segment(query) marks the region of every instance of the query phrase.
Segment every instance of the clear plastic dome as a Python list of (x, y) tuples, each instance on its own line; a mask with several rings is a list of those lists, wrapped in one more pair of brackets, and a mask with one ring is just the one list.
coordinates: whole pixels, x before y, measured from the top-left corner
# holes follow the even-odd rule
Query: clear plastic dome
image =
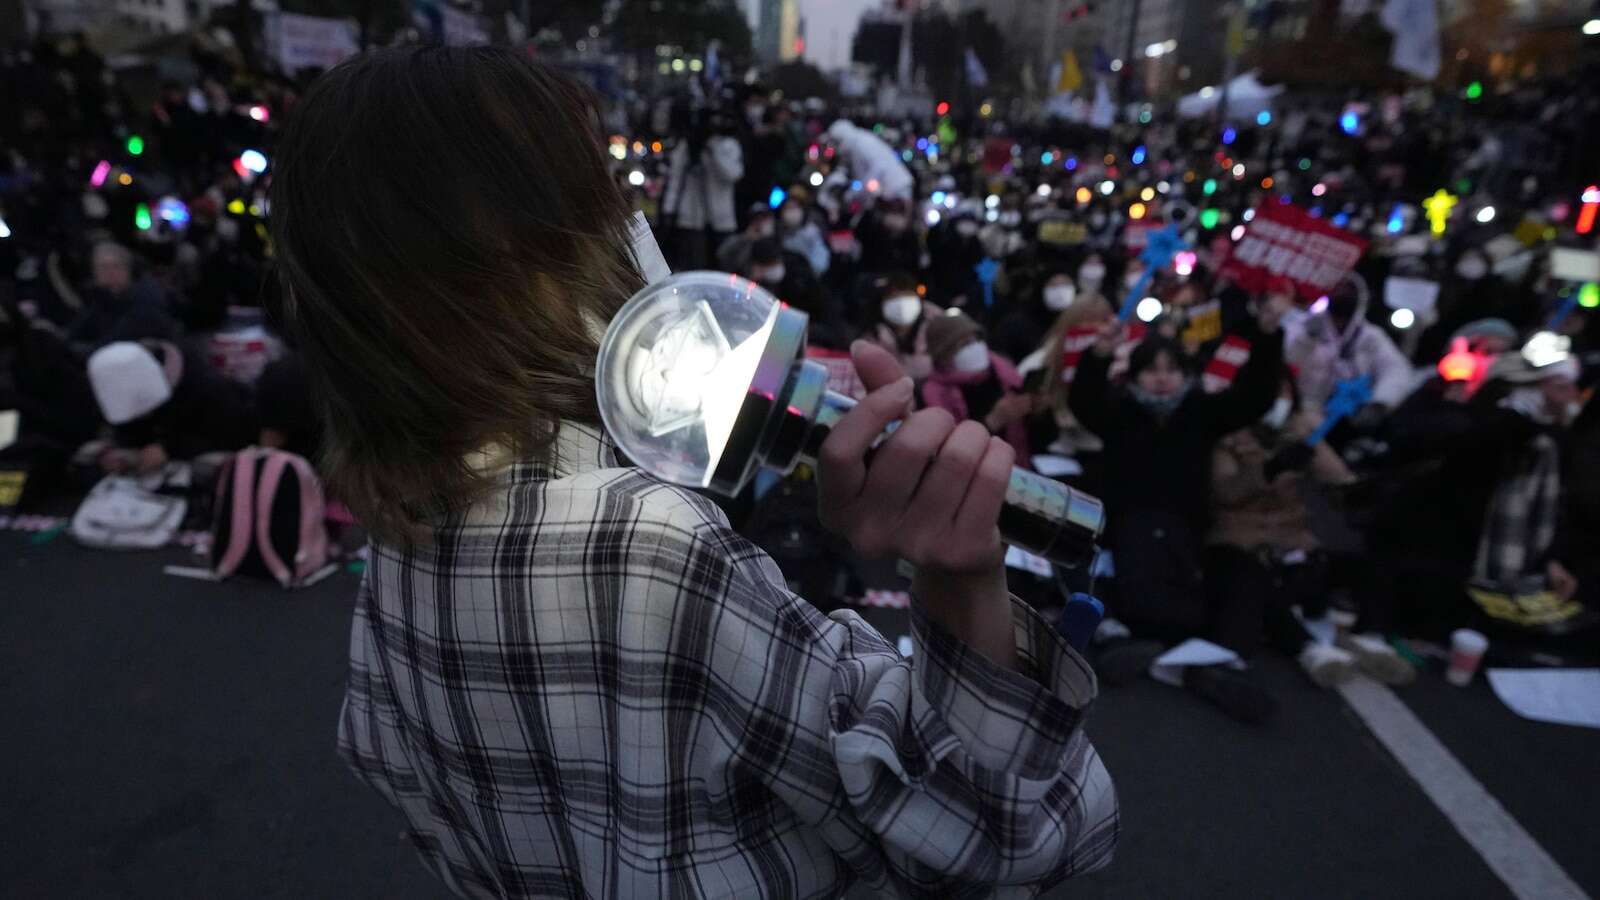
[(596, 388), (600, 413), (609, 434), (635, 463), (665, 481), (696, 487), (708, 486), (726, 447), (742, 402), (778, 317), (780, 305), (772, 295), (749, 280), (726, 273), (697, 271), (676, 274), (648, 286), (628, 300), (612, 321), (601, 343), (596, 370)]

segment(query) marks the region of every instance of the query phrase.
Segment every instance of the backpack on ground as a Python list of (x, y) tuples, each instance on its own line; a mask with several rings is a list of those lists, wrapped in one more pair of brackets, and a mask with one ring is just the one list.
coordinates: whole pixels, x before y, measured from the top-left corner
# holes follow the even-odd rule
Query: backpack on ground
[(285, 451), (251, 447), (236, 453), (224, 466), (218, 478), (212, 530), (211, 575), (218, 580), (240, 573), (274, 580), (287, 589), (315, 584), (338, 567), (330, 561), (328, 534), (324, 520), (325, 504), (320, 483), (306, 459)]
[(174, 540), (187, 512), (187, 501), (181, 497), (158, 493), (143, 486), (138, 478), (112, 475), (99, 481), (80, 505), (70, 521), (70, 532), (73, 538), (85, 546), (102, 549), (157, 549)]

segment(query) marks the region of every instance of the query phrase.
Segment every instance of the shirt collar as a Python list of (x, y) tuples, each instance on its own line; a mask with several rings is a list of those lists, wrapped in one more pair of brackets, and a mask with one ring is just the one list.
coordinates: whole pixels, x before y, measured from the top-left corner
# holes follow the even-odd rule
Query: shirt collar
[(613, 442), (599, 425), (569, 421), (561, 424), (555, 440), (544, 453), (532, 458), (516, 459), (510, 449), (498, 444), (488, 445), (469, 456), (469, 465), (480, 474), (515, 481), (540, 481), (567, 478), (598, 469), (613, 468), (627, 464)]

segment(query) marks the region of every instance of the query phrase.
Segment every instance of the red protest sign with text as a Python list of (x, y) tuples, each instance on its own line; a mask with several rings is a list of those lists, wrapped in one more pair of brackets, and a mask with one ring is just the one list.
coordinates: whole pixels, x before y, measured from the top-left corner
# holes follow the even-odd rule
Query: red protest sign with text
[(1309, 303), (1329, 293), (1354, 267), (1367, 247), (1367, 242), (1297, 207), (1268, 201), (1256, 208), (1255, 215), (1241, 239), (1232, 249), (1220, 270), (1246, 290), (1263, 291), (1276, 277), (1286, 277), (1293, 282), (1301, 298)]

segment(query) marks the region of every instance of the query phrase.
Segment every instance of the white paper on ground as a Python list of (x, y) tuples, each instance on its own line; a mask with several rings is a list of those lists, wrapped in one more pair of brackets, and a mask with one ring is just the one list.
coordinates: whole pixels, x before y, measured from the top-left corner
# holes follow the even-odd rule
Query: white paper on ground
[(1494, 668), (1487, 671), (1488, 680), (1498, 697), (1516, 714), (1535, 721), (1595, 728), (1600, 728), (1600, 668), (1542, 669), (1512, 669)]
[(1047, 454), (1037, 454), (1032, 457), (1033, 467), (1038, 474), (1048, 477), (1066, 477), (1082, 474), (1083, 469), (1077, 461), (1069, 457)]
[(1189, 666), (1205, 666), (1227, 664), (1239, 661), (1239, 656), (1234, 651), (1199, 638), (1192, 638), (1170, 649), (1151, 664), (1150, 674), (1152, 678), (1174, 686), (1182, 686), (1182, 669)]
[(4, 449), (16, 442), (19, 430), (20, 415), (19, 411), (13, 410), (0, 411), (0, 449)]
[(1005, 565), (1043, 577), (1048, 578), (1053, 576), (1053, 570), (1049, 561), (1013, 546), (1008, 546), (1005, 557)]

